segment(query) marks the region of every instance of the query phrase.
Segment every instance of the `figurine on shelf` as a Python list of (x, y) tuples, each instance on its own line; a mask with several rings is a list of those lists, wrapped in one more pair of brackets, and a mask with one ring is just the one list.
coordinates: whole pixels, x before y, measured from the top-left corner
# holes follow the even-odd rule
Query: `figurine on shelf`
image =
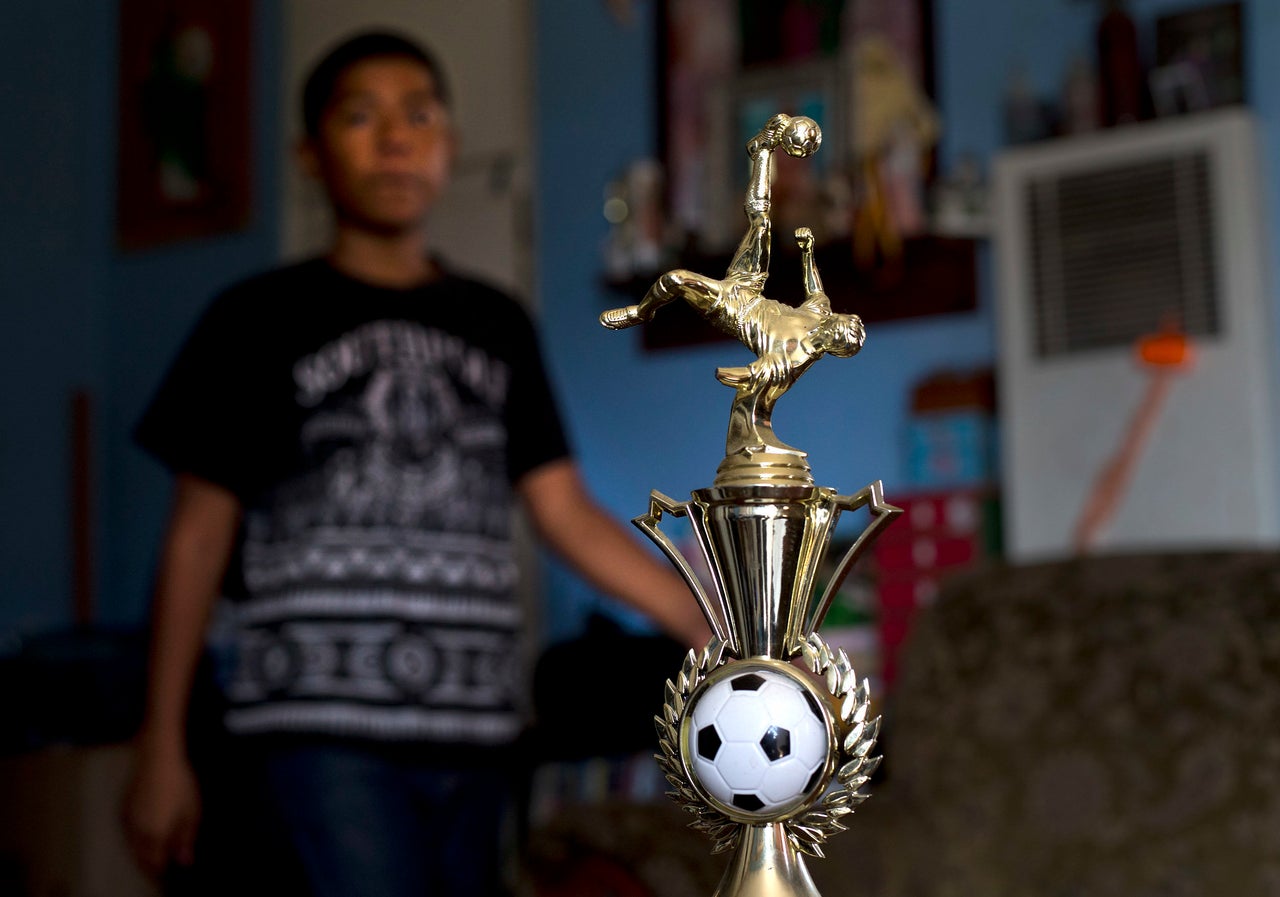
[(706, 317), (716, 328), (739, 339), (759, 357), (747, 366), (718, 368), (717, 380), (736, 389), (727, 443), (727, 455), (778, 452), (794, 454), (800, 451), (781, 442), (772, 432), (771, 415), (775, 403), (811, 364), (825, 353), (846, 358), (859, 352), (866, 335), (859, 316), (832, 312), (814, 261), (814, 237), (809, 228), (798, 228), (795, 235), (801, 252), (807, 300), (797, 308), (763, 297), (771, 247), (770, 190), (772, 155), (778, 147), (796, 158), (811, 155), (821, 143), (821, 131), (811, 119), (777, 114), (748, 145), (752, 166), (745, 207), (749, 225), (723, 280), (680, 269), (667, 272), (658, 279), (638, 304), (605, 311), (600, 322), (609, 329), (622, 329), (650, 320), (660, 307), (682, 299)]
[(926, 229), (922, 193), (926, 155), (939, 138), (940, 122), (935, 110), (891, 43), (880, 35), (862, 37), (854, 51), (853, 142), (858, 171), (853, 226), (853, 244), (855, 259), (861, 269), (870, 270), (880, 263), (895, 265), (902, 259), (903, 239)]

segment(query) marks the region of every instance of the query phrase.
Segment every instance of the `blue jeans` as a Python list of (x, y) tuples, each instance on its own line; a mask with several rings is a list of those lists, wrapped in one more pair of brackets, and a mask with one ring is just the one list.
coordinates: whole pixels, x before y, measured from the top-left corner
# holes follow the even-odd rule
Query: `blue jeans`
[(356, 746), (324, 744), (273, 748), (263, 755), (261, 767), (265, 794), (280, 819), (315, 897), (425, 897), (429, 895), (480, 897), (501, 894), (501, 827), (511, 797), (508, 781), (502, 770), (434, 768)]

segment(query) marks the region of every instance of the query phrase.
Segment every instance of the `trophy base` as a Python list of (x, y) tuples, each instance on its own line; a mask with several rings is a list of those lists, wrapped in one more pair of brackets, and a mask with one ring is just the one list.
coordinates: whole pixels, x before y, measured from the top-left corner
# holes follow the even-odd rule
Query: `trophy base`
[(778, 823), (744, 826), (732, 859), (713, 897), (821, 897), (805, 865), (803, 858), (790, 843), (784, 826)]
[(715, 487), (739, 486), (814, 486), (814, 480), (804, 452), (797, 450), (780, 450), (762, 447), (760, 451), (743, 450), (726, 456), (718, 467), (714, 483)]

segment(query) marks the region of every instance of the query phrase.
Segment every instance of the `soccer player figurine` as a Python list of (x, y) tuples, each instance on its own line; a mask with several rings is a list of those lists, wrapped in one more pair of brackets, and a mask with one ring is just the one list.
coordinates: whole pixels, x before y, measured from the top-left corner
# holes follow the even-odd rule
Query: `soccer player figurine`
[(735, 389), (726, 444), (726, 459), (774, 454), (796, 458), (790, 463), (807, 469), (801, 451), (780, 441), (773, 432), (771, 418), (775, 403), (813, 362), (826, 353), (846, 358), (860, 351), (866, 334), (858, 315), (833, 313), (814, 261), (812, 231), (799, 227), (794, 235), (801, 250), (807, 300), (797, 308), (766, 298), (763, 293), (768, 271), (771, 244), (770, 193), (773, 154), (778, 148), (795, 157), (811, 156), (821, 144), (821, 131), (813, 119), (778, 114), (747, 144), (752, 163), (745, 205), (749, 226), (722, 280), (679, 268), (663, 274), (638, 304), (605, 311), (599, 319), (609, 329), (622, 329), (650, 320), (659, 308), (682, 298), (720, 330), (739, 339), (758, 356), (748, 366), (718, 368), (717, 380)]

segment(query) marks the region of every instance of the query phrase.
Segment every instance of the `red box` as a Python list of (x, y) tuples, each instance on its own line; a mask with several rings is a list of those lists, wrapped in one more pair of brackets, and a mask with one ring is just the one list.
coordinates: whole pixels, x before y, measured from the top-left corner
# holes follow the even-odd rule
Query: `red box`
[(891, 686), (897, 672), (898, 656), (918, 610), (934, 601), (944, 578), (998, 553), (998, 506), (993, 493), (987, 489), (965, 489), (900, 497), (888, 496), (889, 502), (904, 509), (904, 514), (884, 531), (873, 548), (882, 675), (886, 687)]

